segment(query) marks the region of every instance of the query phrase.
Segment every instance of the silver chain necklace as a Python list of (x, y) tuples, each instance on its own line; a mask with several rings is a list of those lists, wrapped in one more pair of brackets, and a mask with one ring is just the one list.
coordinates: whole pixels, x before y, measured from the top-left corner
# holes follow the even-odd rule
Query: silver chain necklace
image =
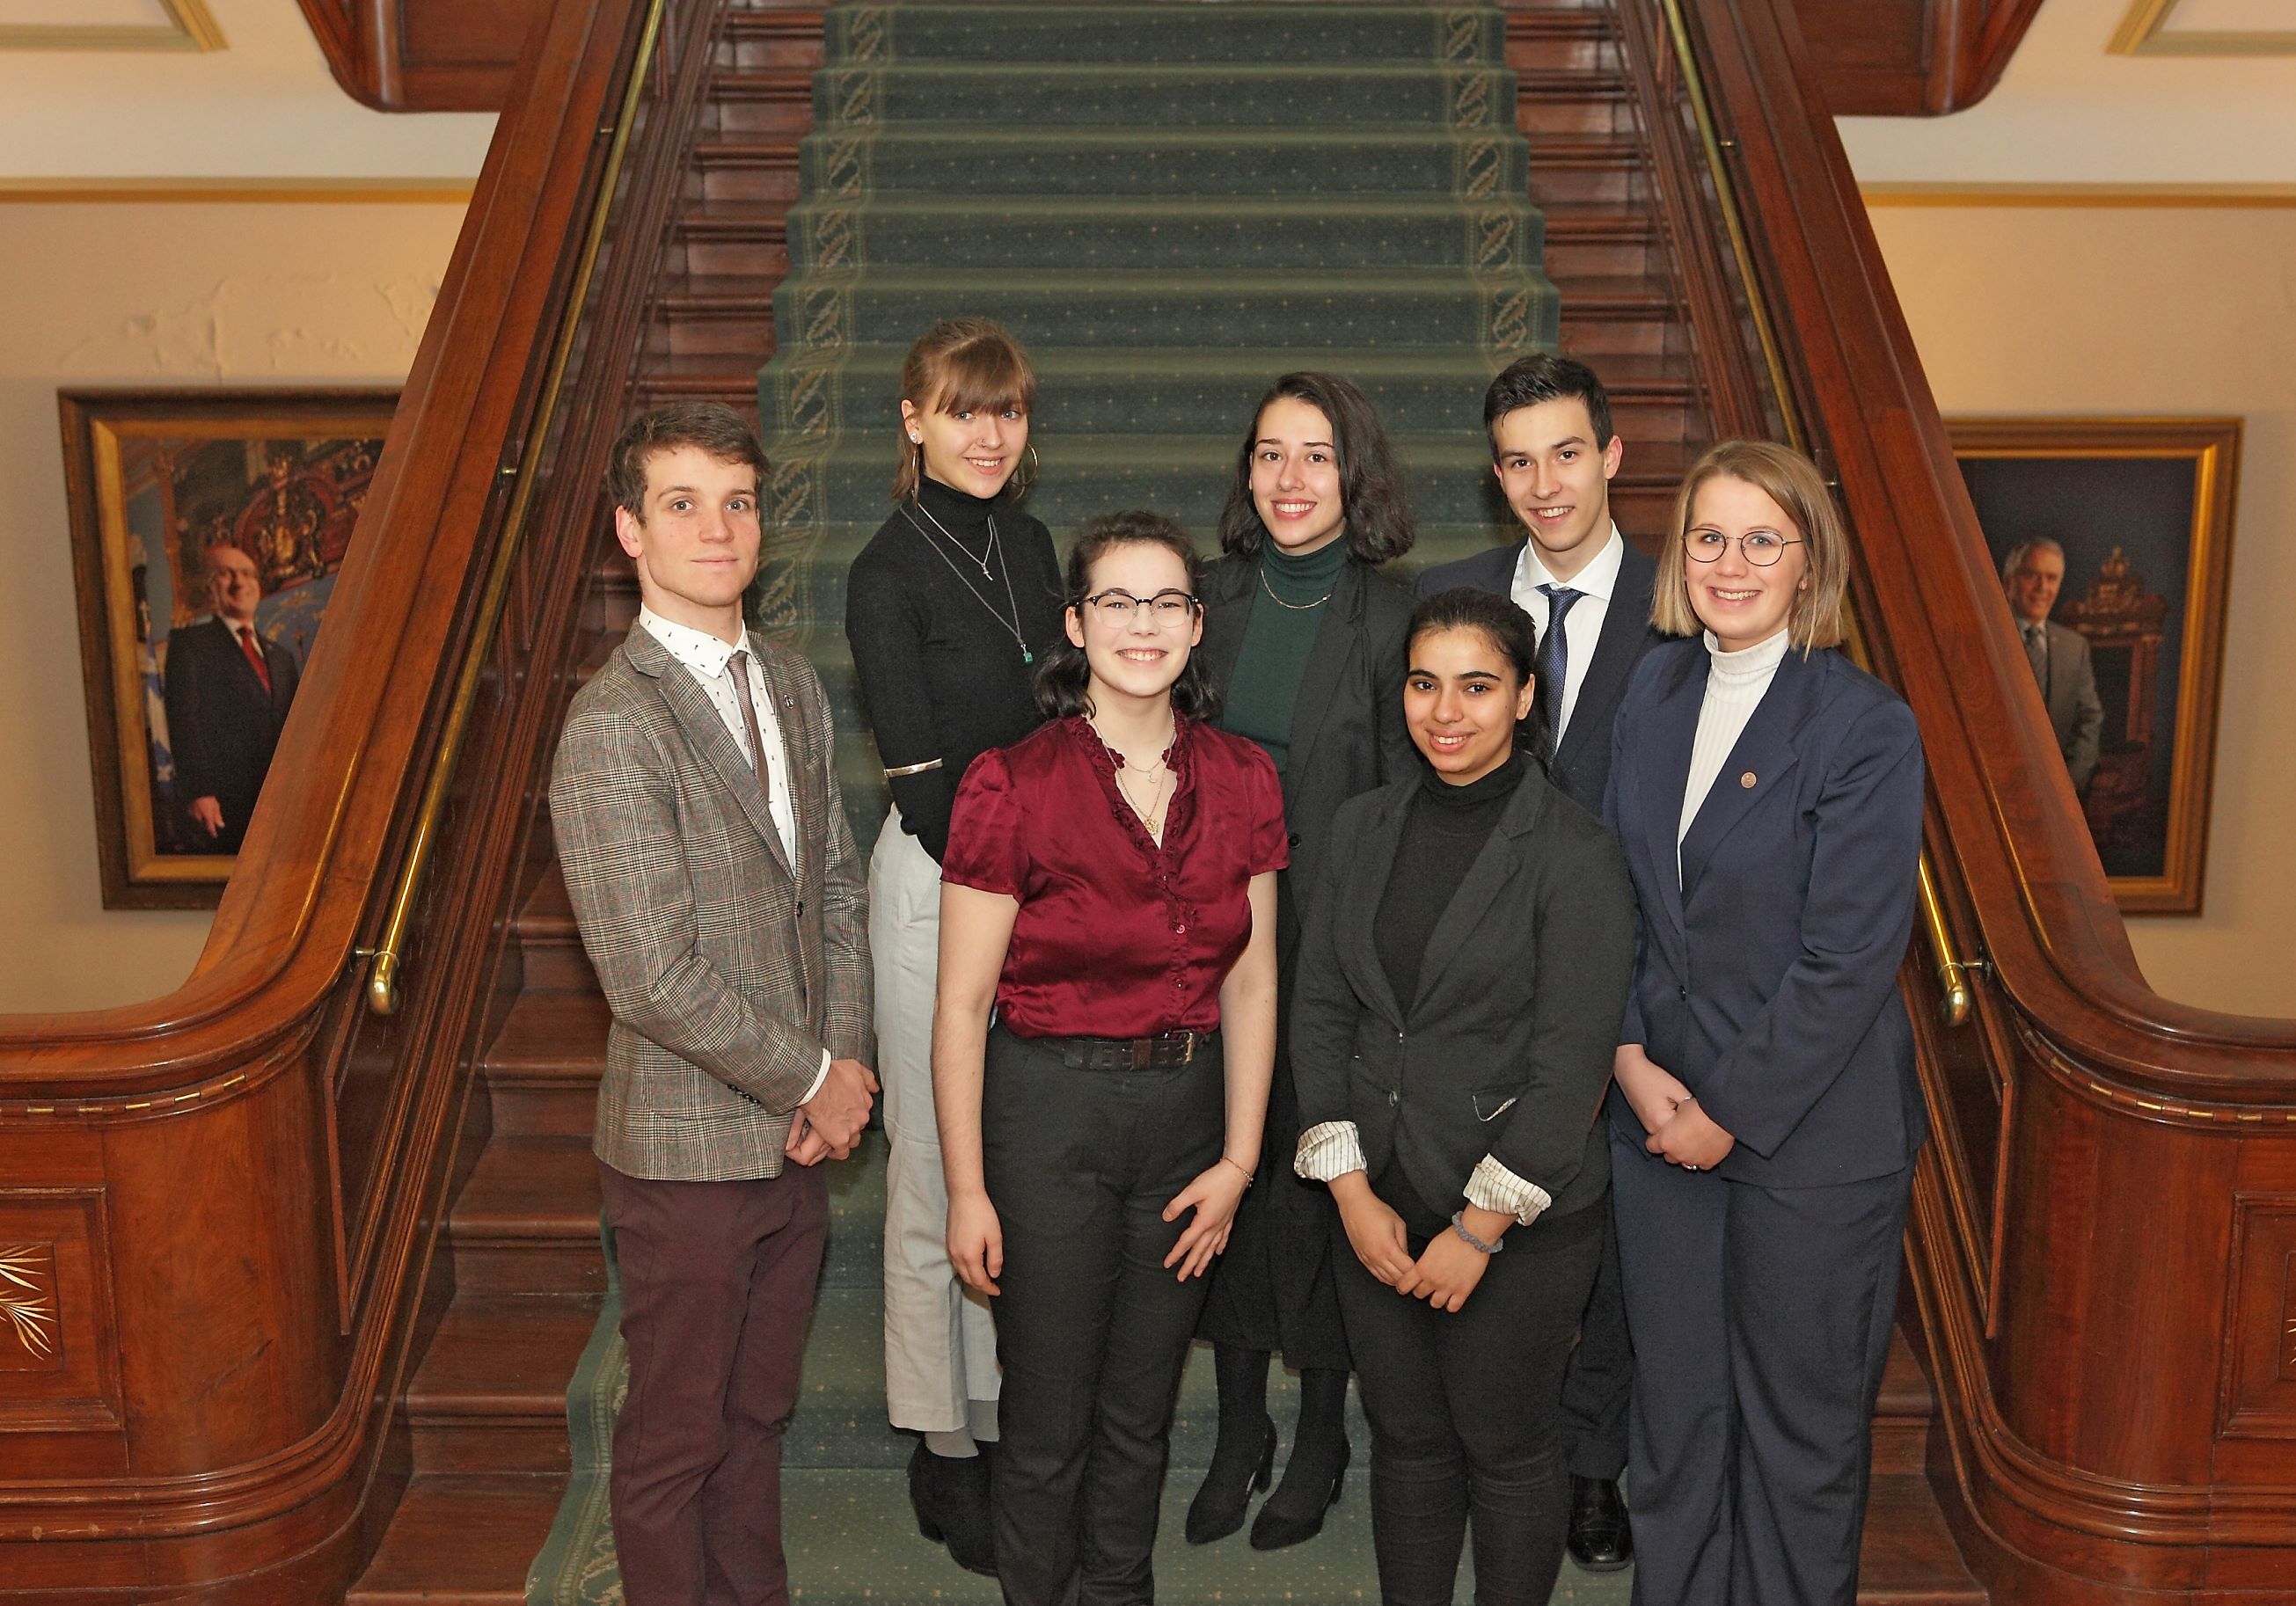
[(1009, 567), (1001, 551), (1001, 538), (992, 514), (988, 517), (988, 553), (996, 558), (1007, 598), (1007, 611), (1002, 614), (934, 537), (934, 530), (980, 569), (984, 583), (991, 578), (988, 561), (976, 557), (916, 498), (912, 504), (934, 527), (930, 531), (910, 511), (911, 504), (899, 504), (903, 514), (991, 618), (1010, 633), (1020, 649), (1022, 664), (1032, 665), (1035, 658), (1021, 630), (1016, 600), (1012, 586)]

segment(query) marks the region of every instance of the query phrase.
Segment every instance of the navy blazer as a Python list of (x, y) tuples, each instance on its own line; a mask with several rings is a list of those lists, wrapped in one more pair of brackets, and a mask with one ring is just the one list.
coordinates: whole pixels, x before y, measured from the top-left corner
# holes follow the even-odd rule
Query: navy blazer
[[(1915, 718), (1898, 694), (1832, 651), (1788, 651), (1678, 847), (1676, 840), (1710, 659), (1701, 640), (1672, 642), (1644, 658), (1620, 708), (1605, 816), (1626, 855), (1641, 905), (1641, 946), (1625, 1035), (1693, 1091), (1709, 1115), (1738, 1140), (1718, 1171), (1733, 1179), (1778, 1188), (1838, 1184), (1884, 1176), (1908, 1165), (1928, 1130), (1915, 1069), (1911, 1023), (1896, 983), (1915, 914), (1923, 800), (1923, 765)], [(1616, 1131), (1639, 1146), (1646, 1135), (1622, 1093), (1613, 1088), (1610, 1105)]]
[[(1547, 766), (1549, 778), (1589, 813), (1601, 811), (1611, 765), (1612, 725), (1633, 671), (1646, 651), (1668, 640), (1650, 625), (1656, 572), (1655, 562), (1628, 540), (1618, 580), (1605, 612), (1595, 651), (1561, 746)], [(1430, 569), (1418, 579), (1417, 594), (1423, 598), (1446, 589), (1466, 586), (1509, 598), (1524, 542), (1520, 541)], [(1553, 717), (1548, 688), (1540, 687), (1532, 717), (1541, 734), (1538, 750), (1544, 751)]]

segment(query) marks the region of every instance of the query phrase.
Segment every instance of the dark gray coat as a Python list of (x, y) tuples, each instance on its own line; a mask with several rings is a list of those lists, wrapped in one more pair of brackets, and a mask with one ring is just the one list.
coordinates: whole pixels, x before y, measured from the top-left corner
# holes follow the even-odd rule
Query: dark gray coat
[(1485, 1153), (1552, 1195), (1556, 1216), (1595, 1203), (1609, 1184), (1608, 1135), (1595, 1119), (1609, 1077), (1635, 963), (1635, 897), (1624, 859), (1603, 824), (1535, 771), (1526, 775), (1430, 938), (1415, 999), (1397, 999), (1375, 949), (1374, 923), (1421, 781), (1415, 773), (1341, 807), (1308, 905), (1291, 1014), (1292, 1056), (1303, 1131), (1327, 1121), (1354, 1120), (1373, 1177), (1394, 1158), (1426, 1200), (1457, 1199)]

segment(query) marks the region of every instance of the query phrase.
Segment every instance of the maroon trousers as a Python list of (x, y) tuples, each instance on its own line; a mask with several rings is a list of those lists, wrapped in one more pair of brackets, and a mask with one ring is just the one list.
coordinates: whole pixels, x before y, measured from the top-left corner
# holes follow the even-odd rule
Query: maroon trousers
[(797, 1398), (800, 1355), (826, 1241), (827, 1193), (822, 1168), (790, 1165), (779, 1178), (712, 1183), (634, 1178), (600, 1163), (604, 1215), (615, 1235), (623, 1305), (620, 1330), (629, 1354), (629, 1388), (614, 1430), (611, 1512), (627, 1606), (785, 1606), (790, 1597), (781, 1535), (780, 1485), (782, 1430)]

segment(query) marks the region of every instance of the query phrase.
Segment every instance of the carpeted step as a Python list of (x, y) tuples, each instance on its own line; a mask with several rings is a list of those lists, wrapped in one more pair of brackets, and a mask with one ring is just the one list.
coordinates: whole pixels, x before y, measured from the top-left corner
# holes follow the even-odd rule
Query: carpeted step
[[(1045, 466), (1026, 497), (1029, 512), (1055, 530), (1065, 530), (1103, 513), (1123, 508), (1149, 508), (1203, 530), (1214, 529), (1234, 470), (1238, 434), (1078, 434), (1046, 426), (1033, 434)], [(827, 518), (849, 517), (862, 508), (884, 509), (891, 455), (882, 432), (847, 430), (823, 450), (785, 435), (768, 438), (767, 455), (775, 465), (770, 497), (783, 524), (801, 522), (798, 500), (809, 497)], [(1477, 428), (1439, 434), (1397, 436), (1395, 446), (1415, 516), (1432, 523), (1503, 520), (1508, 516), (1490, 479), (1488, 449)], [(1240, 431), (1245, 407), (1225, 408)]]
[(1455, 344), (1510, 352), (1552, 346), (1559, 335), (1558, 292), (1534, 266), (1498, 272), (1391, 266), (1303, 274), (1264, 268), (1128, 270), (1119, 274), (1078, 267), (1054, 267), (1018, 261), (972, 272), (871, 264), (864, 272), (794, 274), (772, 299), (779, 351), (796, 362), (818, 348), (868, 344), (907, 345), (939, 318), (964, 315), (994, 317), (1031, 348), (1096, 345), (1195, 348), (1243, 346), (1301, 349)]
[[(991, 224), (979, 198), (902, 196), (862, 201), (803, 201), (787, 211), (787, 245), (792, 269), (906, 266), (985, 273), (1013, 263), (1094, 269), (1111, 278), (1135, 272), (1184, 268), (1289, 270), (1301, 273), (1423, 266), (1487, 272), (1536, 266), (1542, 249), (1542, 217), (1525, 199), (1500, 198), (1464, 205), (1448, 197), (1352, 197), (1343, 207), (1316, 197), (1203, 197), (1169, 200), (1144, 208), (1130, 198), (1080, 196), (999, 198)], [(731, 206), (713, 208), (713, 223), (734, 217)]]
[[(1515, 74), (1499, 66), (1447, 68), (1431, 63), (1140, 65), (903, 61), (888, 65), (843, 64), (833, 59), (812, 82), (815, 124), (823, 130), (895, 122), (958, 125), (1007, 119), (1048, 131), (1063, 126), (1253, 125), (1274, 127), (1417, 122), (1446, 127), (1512, 127), (1515, 118)], [(1558, 113), (1542, 119), (1578, 127), (1587, 119), (1565, 116)]]
[[(784, 1445), (789, 1465), (816, 1467), (892, 1467), (905, 1464), (915, 1440), (890, 1430), (886, 1422), (882, 1301), (877, 1287), (824, 1286), (808, 1333), (800, 1401)], [(1201, 1344), (1191, 1350), (1176, 1409), (1169, 1455), (1177, 1477), (1208, 1466), (1217, 1436), (1217, 1393), (1211, 1349)], [(1298, 1379), (1275, 1364), (1270, 1368), (1269, 1408), (1287, 1442), (1298, 1410)], [(1350, 1437), (1360, 1453), (1368, 1445), (1368, 1430), (1352, 1389), (1348, 1405)]]
[(838, 8), (824, 19), (830, 60), (901, 61), (910, 57), (1054, 63), (1089, 61), (1170, 64), (1291, 64), (1303, 61), (1426, 61), (1462, 64), (1499, 61), (1506, 47), (1507, 17), (1496, 9), (1319, 2), (1316, 4), (1223, 4), (1218, 5), (968, 4)]
[[(1275, 378), (1293, 369), (1310, 368), (1342, 375), (1362, 388), (1390, 430), (1399, 436), (1480, 435), (1483, 395), (1491, 377), (1513, 354), (1459, 346), (1305, 348), (1299, 347), (1171, 348), (1037, 345), (1029, 351), (1039, 386), (1031, 430), (1055, 437), (1128, 432), (1146, 442), (1227, 421), (1240, 438), (1260, 396)], [(1688, 360), (1621, 356), (1604, 364), (1619, 430), (1637, 443), (1677, 438), (1694, 388)], [(888, 431), (897, 413), (904, 346), (882, 345), (853, 348), (825, 373), (838, 392), (832, 406), (849, 430), (863, 430), (873, 415)], [(817, 372), (794, 365), (775, 373), (769, 407), (777, 422), (798, 414), (791, 389), (818, 383)]]
[(894, 194), (1205, 196), (1228, 195), (1429, 193), (1518, 197), (1527, 193), (1534, 156), (1523, 139), (1503, 128), (1455, 130), (1426, 125), (1250, 128), (1080, 127), (1049, 140), (1037, 128), (1000, 125), (907, 127), (816, 131), (798, 150), (799, 175), (807, 193), (821, 196)]

